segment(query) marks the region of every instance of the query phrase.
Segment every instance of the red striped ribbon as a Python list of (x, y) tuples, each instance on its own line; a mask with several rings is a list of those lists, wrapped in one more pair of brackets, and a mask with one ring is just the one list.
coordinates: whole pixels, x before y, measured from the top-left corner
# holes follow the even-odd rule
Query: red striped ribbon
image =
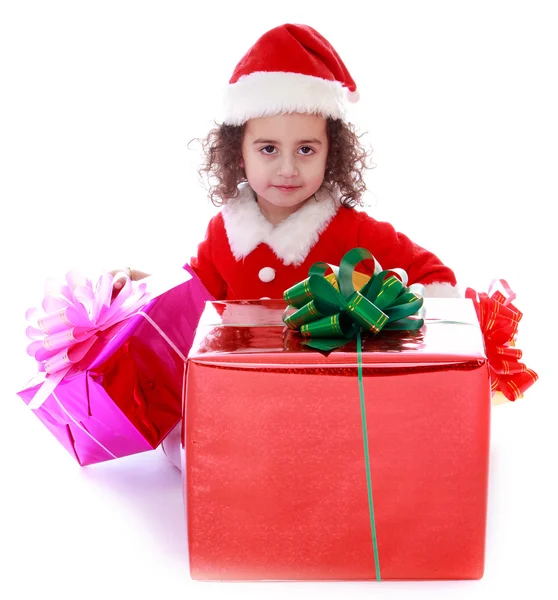
[[(473, 300), (480, 326), (483, 333), (491, 377), (491, 388), (493, 392), (501, 391), (508, 400), (513, 401), (522, 396), (527, 389), (537, 381), (538, 375), (533, 371), (520, 362), (522, 351), (514, 346), (518, 325), (523, 315), (512, 303), (516, 296), (505, 280), (499, 279), (492, 282), (487, 293), (479, 293), (468, 287), (464, 296)], [(498, 285), (503, 288), (503, 292), (494, 288)]]

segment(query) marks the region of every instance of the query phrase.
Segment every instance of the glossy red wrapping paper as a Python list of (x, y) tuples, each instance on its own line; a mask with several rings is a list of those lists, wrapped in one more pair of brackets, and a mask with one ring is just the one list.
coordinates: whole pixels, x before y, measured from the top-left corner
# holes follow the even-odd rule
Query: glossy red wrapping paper
[[(32, 411), (82, 466), (133, 454), (156, 448), (165, 436), (180, 420), (182, 412), (182, 393), (185, 374), (185, 359), (191, 346), (197, 324), (206, 300), (212, 299), (195, 274), (191, 272), (192, 278), (151, 301), (142, 309), (172, 343), (166, 340), (147, 318), (139, 314), (102, 332), (85, 359), (69, 372), (40, 408)], [(29, 405), (44, 380), (44, 374), (40, 373), (17, 394)]]
[[(378, 579), (375, 566), (367, 490), (355, 344), (348, 345), (327, 355), (301, 347), (295, 334), (285, 333), (280, 321), (284, 304), (277, 300), (207, 303), (188, 362), (185, 421), (186, 498), (191, 576), (203, 580), (357, 580)], [(381, 579), (476, 579), (482, 577), (484, 566), (489, 450), (490, 382), (482, 336), (469, 299), (426, 300), (427, 323), (419, 332), (384, 332), (363, 341), (363, 377), (374, 513)], [(469, 322), (463, 323), (435, 322), (435, 318)]]

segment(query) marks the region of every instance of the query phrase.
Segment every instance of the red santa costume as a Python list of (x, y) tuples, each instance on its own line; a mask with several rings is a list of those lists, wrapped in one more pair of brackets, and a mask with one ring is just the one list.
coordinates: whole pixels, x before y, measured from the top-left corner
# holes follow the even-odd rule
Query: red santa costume
[[(427, 295), (457, 295), (455, 275), (437, 257), (399, 233), (389, 224), (376, 221), (365, 212), (340, 205), (340, 192), (333, 186), (325, 183), (317, 193), (281, 223), (273, 226), (261, 213), (253, 191), (246, 182), (239, 186), (239, 197), (227, 199), (220, 213), (210, 221), (205, 238), (199, 246), (197, 255), (190, 264), (215, 299), (234, 299), (281, 298), (285, 290), (306, 277), (310, 266), (315, 262), (322, 261), (338, 265), (345, 252), (355, 247), (364, 247), (371, 251), (384, 269), (402, 267), (409, 274), (409, 284), (420, 283), (427, 285)], [(249, 50), (239, 62), (230, 80), (225, 97), (223, 124), (240, 125), (253, 118), (288, 113), (318, 114), (336, 119), (344, 119), (346, 100), (358, 101), (356, 85), (340, 57), (328, 41), (310, 26), (287, 24), (268, 31)]]
[[(191, 265), (210, 293), (217, 299), (236, 299), (281, 298), (285, 290), (307, 277), (309, 267), (320, 260), (337, 266), (346, 252), (355, 247), (363, 247), (369, 249), (384, 269), (403, 268), (409, 276), (409, 283), (424, 283), (428, 295), (457, 296), (455, 275), (434, 254), (415, 244), (406, 236), (398, 232), (388, 223), (377, 221), (364, 212), (341, 205), (338, 191), (324, 186), (299, 209), (276, 226), (268, 222), (260, 211), (253, 192), (248, 184), (240, 184), (238, 197), (227, 202), (220, 212), (210, 221), (205, 238), (199, 245), (197, 256), (192, 259)], [(358, 270), (371, 274), (363, 263)]]

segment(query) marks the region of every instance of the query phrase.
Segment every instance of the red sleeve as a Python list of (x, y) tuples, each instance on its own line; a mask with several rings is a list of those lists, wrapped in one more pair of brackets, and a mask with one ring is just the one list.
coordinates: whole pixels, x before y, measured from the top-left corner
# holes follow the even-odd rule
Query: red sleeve
[(403, 268), (409, 276), (409, 284), (418, 283), (426, 285), (434, 283), (447, 283), (452, 286), (456, 286), (456, 278), (454, 272), (446, 266), (442, 262), (436, 255), (411, 241), (407, 236), (396, 231), (391, 224), (377, 221), (365, 213), (359, 213), (360, 223), (358, 237), (359, 246), (370, 249), (384, 269)]
[(226, 283), (218, 271), (215, 265), (214, 254), (216, 247), (215, 241), (216, 235), (217, 219), (221, 216), (219, 215), (212, 218), (208, 225), (204, 240), (198, 245), (197, 256), (193, 257), (190, 262), (191, 267), (198, 276), (205, 287), (216, 300), (223, 300), (226, 296)]

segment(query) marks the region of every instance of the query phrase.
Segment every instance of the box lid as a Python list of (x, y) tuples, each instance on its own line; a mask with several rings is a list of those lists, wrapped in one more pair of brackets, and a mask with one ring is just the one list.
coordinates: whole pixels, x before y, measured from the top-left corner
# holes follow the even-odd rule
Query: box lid
[[(302, 345), (303, 337), (284, 326), (282, 318), (287, 306), (284, 300), (262, 300), (217, 301), (207, 302), (188, 361), (219, 366), (233, 366), (237, 369), (260, 368), (266, 364), (275, 368), (336, 367), (357, 366), (356, 342), (352, 341), (328, 354)], [(363, 364), (389, 367), (431, 364), (446, 365), (476, 362), (479, 366), (486, 361), (483, 338), (472, 301), (468, 299), (454, 298), (425, 298), (425, 324), (419, 331), (382, 331), (376, 335), (363, 336)]]

